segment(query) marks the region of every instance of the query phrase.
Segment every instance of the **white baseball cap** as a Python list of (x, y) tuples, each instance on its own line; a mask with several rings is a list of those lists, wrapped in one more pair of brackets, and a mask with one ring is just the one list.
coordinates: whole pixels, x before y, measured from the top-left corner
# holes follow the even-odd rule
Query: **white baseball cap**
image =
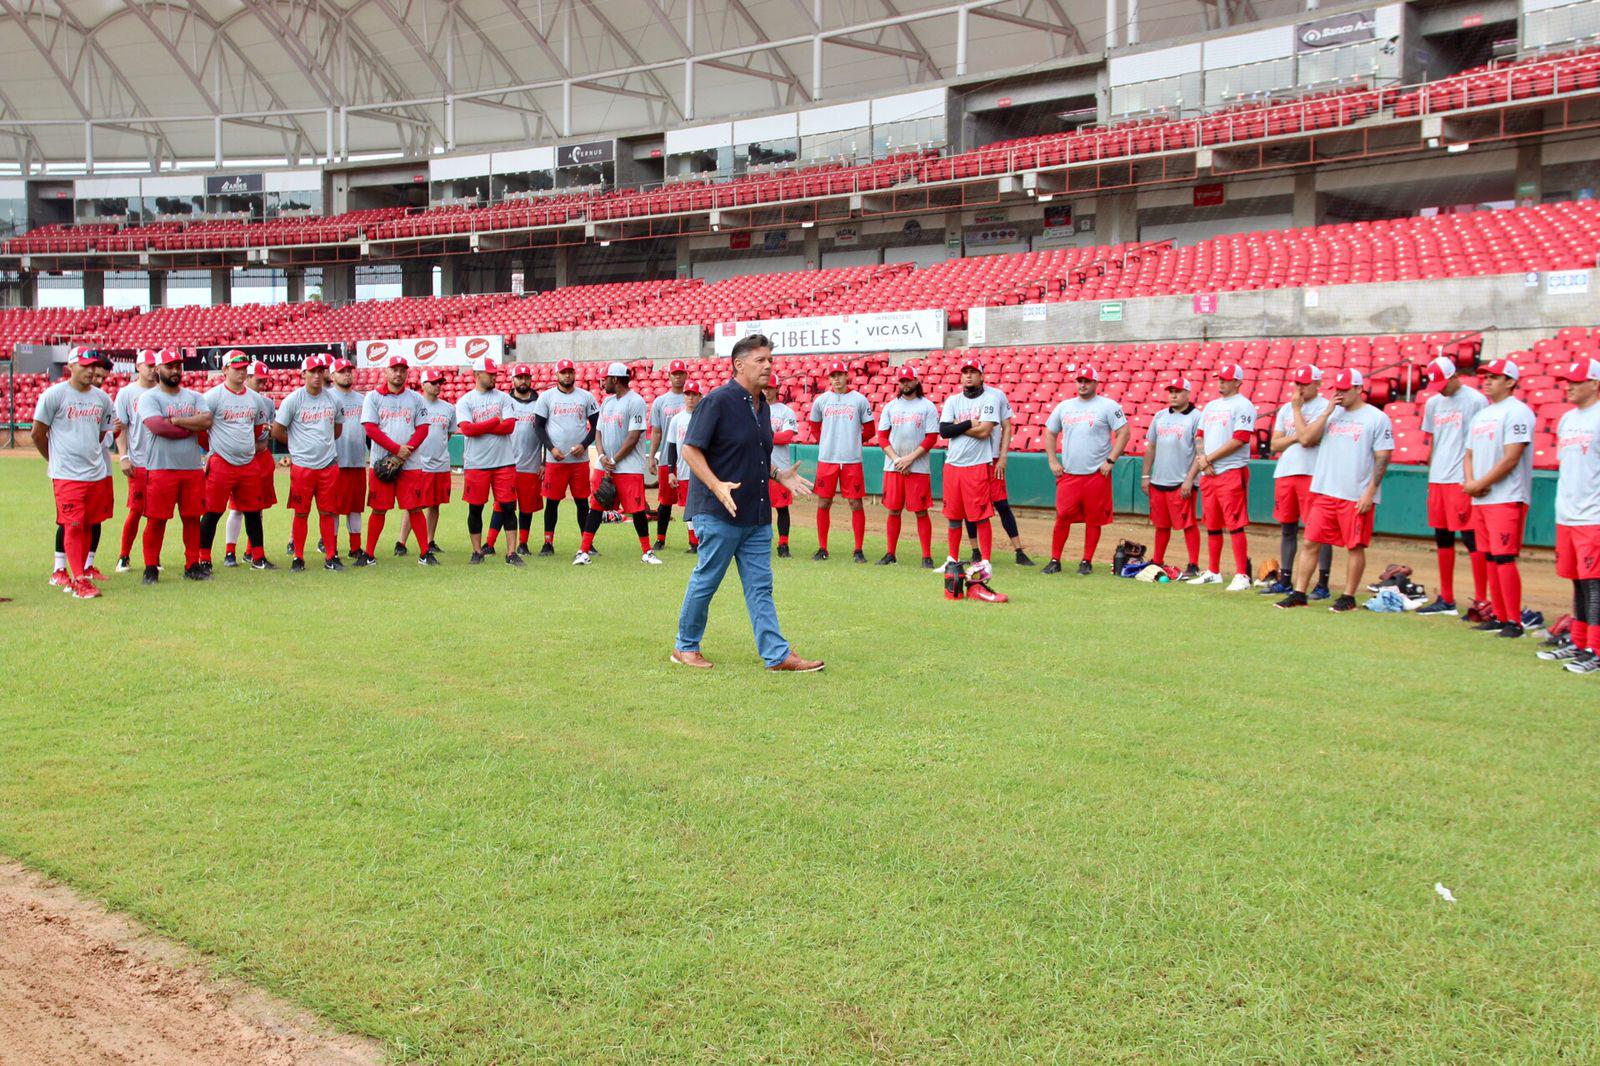
[(608, 365), (604, 376), (631, 378), (631, 372), (625, 363), (619, 362), (613, 362)]

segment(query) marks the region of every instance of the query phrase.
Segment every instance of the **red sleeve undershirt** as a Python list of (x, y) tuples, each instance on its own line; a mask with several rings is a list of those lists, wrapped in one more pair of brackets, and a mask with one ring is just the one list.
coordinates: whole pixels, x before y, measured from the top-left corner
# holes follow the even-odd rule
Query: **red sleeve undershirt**
[(1232, 434), (1233, 439), (1245, 443), (1249, 443), (1254, 435), (1250, 431), (1238, 430)]
[(182, 429), (176, 426), (165, 416), (150, 416), (143, 421), (147, 430), (158, 436), (168, 439), (184, 439), (191, 435), (190, 431)]
[(773, 438), (774, 445), (787, 445), (792, 443), (797, 435), (794, 431), (783, 431), (774, 433)]
[[(381, 430), (376, 422), (364, 422), (363, 426), (369, 439), (391, 453), (397, 453), (402, 446), (396, 443)], [(405, 446), (414, 449), (426, 439), (430, 427), (425, 423), (416, 427), (411, 438)]]
[(925, 436), (922, 446), (925, 450), (931, 452), (937, 444), (939, 437), (939, 433), (930, 433)]
[(876, 433), (875, 424), (869, 423), (862, 427), (862, 439), (863, 443), (870, 443), (874, 440)]

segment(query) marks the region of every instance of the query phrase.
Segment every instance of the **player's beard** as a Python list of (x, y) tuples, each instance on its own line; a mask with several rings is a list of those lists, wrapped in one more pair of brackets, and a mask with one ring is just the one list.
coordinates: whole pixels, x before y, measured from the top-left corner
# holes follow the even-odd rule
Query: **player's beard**
[(524, 389), (520, 388), (514, 388), (512, 394), (518, 398), (523, 400), (533, 395), (532, 387)]
[(963, 395), (970, 399), (976, 398), (982, 394), (984, 386), (980, 385), (976, 386), (963, 386)]

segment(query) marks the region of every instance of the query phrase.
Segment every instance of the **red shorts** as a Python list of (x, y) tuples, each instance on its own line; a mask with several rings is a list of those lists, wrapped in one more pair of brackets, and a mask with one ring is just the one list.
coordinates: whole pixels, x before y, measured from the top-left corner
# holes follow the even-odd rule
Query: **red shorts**
[(1286, 475), (1274, 479), (1274, 519), (1281, 524), (1304, 523), (1309, 516), (1311, 475)]
[(1364, 547), (1371, 542), (1376, 507), (1371, 508), (1364, 514), (1357, 514), (1357, 502), (1312, 493), (1305, 523), (1307, 541), (1346, 548)]
[(1478, 550), (1491, 555), (1519, 555), (1522, 545), (1528, 505), (1521, 503), (1502, 503), (1498, 504), (1475, 504), (1472, 509)]
[[(647, 509), (643, 474), (611, 473), (610, 475), (618, 493), (616, 509), (625, 514), (636, 514)], [(591, 509), (599, 506), (591, 495), (589, 502)]]
[(425, 493), (428, 501), (427, 506), (441, 506), (450, 502), (451, 490), (451, 475), (449, 471), (424, 471)]
[(978, 466), (953, 466), (946, 464), (943, 469), (943, 501), (942, 514), (949, 520), (983, 521), (992, 517), (994, 512), (989, 463)]
[(489, 502), (491, 489), (496, 505), (516, 502), (518, 486), (515, 467), (510, 465), (495, 468), (481, 469), (468, 469), (464, 471), (463, 501), (470, 505), (483, 505)]
[(1248, 467), (1238, 467), (1210, 476), (1201, 476), (1202, 515), (1204, 527), (1209, 531), (1240, 530), (1248, 526)]
[(792, 505), (793, 501), (792, 491), (778, 481), (769, 479), (768, 485), (769, 493), (769, 503), (774, 508), (786, 508)]
[(88, 521), (92, 526), (110, 520), (114, 512), (114, 482), (110, 475), (93, 483), (95, 488), (91, 491), (88, 512)]
[(1057, 516), (1068, 521), (1100, 526), (1108, 525), (1113, 520), (1112, 477), (1097, 473), (1076, 475), (1064, 474), (1056, 479), (1056, 508)]
[(165, 521), (171, 519), (175, 512), (182, 517), (198, 517), (205, 512), (205, 472), (200, 470), (150, 470), (147, 475), (145, 513), (148, 518)]
[(100, 480), (92, 481), (80, 481), (53, 479), (52, 483), (56, 509), (56, 524), (66, 526), (81, 524), (87, 526), (106, 519), (93, 517), (102, 505), (105, 490)]
[(592, 487), (589, 464), (585, 461), (576, 463), (550, 463), (546, 465), (542, 478), (542, 491), (546, 500), (562, 500), (570, 493), (573, 499), (588, 498), (592, 493)]
[(1558, 577), (1569, 580), (1585, 580), (1600, 579), (1600, 525), (1573, 526), (1556, 524), (1556, 568)]
[(837, 493), (848, 500), (863, 499), (865, 495), (865, 485), (863, 467), (860, 462), (844, 464), (826, 463), (819, 462), (814, 488), (815, 494), (821, 499), (830, 499)]
[[(994, 476), (991, 472), (990, 485), (991, 499), (996, 502), (1009, 502), (1008, 487), (1005, 478)], [(989, 468), (993, 471), (993, 463)]]
[(314, 501), (318, 511), (327, 514), (349, 514), (338, 509), (343, 502), (339, 492), (340, 467), (331, 463), (323, 468), (308, 468), (291, 464), (288, 507), (293, 513), (304, 515), (310, 512)]
[(685, 502), (679, 499), (683, 493), (682, 486), (687, 484), (686, 480), (675, 487), (670, 487), (668, 483), (668, 474), (664, 466), (658, 468), (657, 497), (657, 506), (668, 505)]
[(257, 476), (257, 496), (262, 509), (274, 506), (278, 501), (275, 478), (276, 462), (270, 450), (257, 452), (251, 465)]
[(363, 467), (338, 467), (337, 473), (336, 501), (339, 513), (344, 515), (359, 514), (365, 510), (367, 499), (367, 469)]
[(376, 512), (388, 511), (397, 507), (402, 510), (411, 511), (431, 506), (431, 476), (420, 470), (403, 468), (398, 478), (391, 482), (385, 483), (378, 478), (375, 472), (369, 471), (367, 496), (369, 509)]
[(1430, 483), (1428, 487), (1427, 508), (1427, 520), (1429, 528), (1438, 530), (1461, 531), (1473, 529), (1472, 498), (1466, 495), (1460, 483)]
[[(690, 480), (686, 478), (678, 480), (676, 490), (676, 501), (680, 507), (686, 508), (688, 503), (689, 488)], [(769, 485), (774, 484), (769, 481)]]
[(514, 472), (515, 476), (517, 506), (520, 513), (533, 513), (543, 509), (542, 484), (541, 474), (537, 472)]
[(1182, 497), (1178, 488), (1160, 488), (1152, 486), (1149, 492), (1149, 514), (1153, 526), (1158, 529), (1174, 529), (1185, 530), (1196, 526), (1196, 501), (1193, 492), (1186, 498)]
[(254, 461), (241, 465), (233, 465), (219, 455), (213, 454), (208, 458), (205, 476), (205, 511), (219, 514), (231, 507), (241, 512), (254, 512), (262, 509), (259, 497), (260, 477)]
[(931, 475), (927, 473), (906, 473), (887, 471), (883, 474), (882, 504), (889, 511), (910, 510), (917, 513), (929, 510), (932, 505)]
[(128, 487), (127, 506), (129, 513), (143, 517), (145, 510), (145, 499), (147, 483), (147, 472), (144, 468), (130, 467), (127, 477)]

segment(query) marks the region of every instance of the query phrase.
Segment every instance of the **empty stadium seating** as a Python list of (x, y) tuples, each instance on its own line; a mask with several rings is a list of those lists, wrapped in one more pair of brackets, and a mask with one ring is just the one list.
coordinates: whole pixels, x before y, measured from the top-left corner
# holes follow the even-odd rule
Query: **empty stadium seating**
[(81, 309), (49, 308), (0, 308), (0, 359), (9, 359), (17, 343), (62, 343), (103, 328), (112, 323), (134, 315), (135, 311), (100, 307)]

